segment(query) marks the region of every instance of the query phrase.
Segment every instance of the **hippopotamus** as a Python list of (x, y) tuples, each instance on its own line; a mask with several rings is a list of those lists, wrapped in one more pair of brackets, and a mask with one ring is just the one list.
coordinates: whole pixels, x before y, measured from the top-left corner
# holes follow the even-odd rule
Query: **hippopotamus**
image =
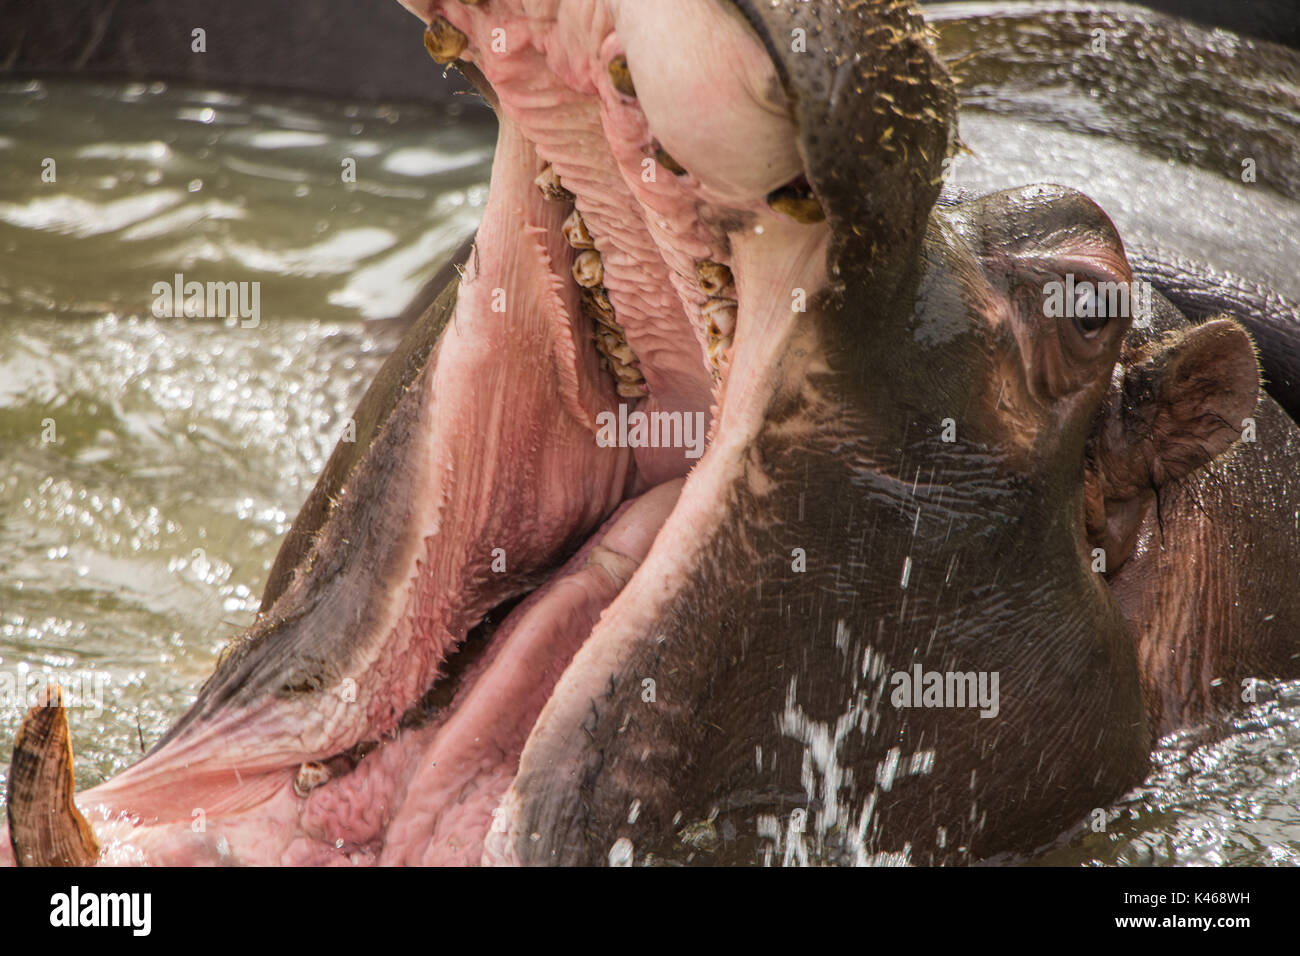
[[(545, 863), (966, 862), (1034, 850), (1143, 780), (1156, 734), (1231, 706), (1239, 680), (1295, 673), (1300, 609), (1286, 572), (1296, 559), (1300, 433), (1261, 385), (1252, 336), (1232, 317), (1192, 324), (1158, 291), (1144, 296), (1116, 226), (1093, 200), (1073, 189), (1040, 184), (978, 196), (943, 190), (944, 162), (957, 151), (955, 89), (921, 17), (896, 2), (553, 0), (413, 0), (431, 55), (460, 65), (497, 109), (501, 126), (487, 210), (461, 277), (443, 291), (379, 374), (280, 550), (256, 622), (229, 647), (190, 709), (137, 766), (73, 799), (67, 727), (58, 703), (31, 712), (16, 744), (7, 809), (13, 860), (24, 863)], [(1102, 291), (1135, 290), (1123, 308)]]
[[(1300, 103), (1294, 91), (1300, 80), (1300, 10), (1293, 4), (1260, 2), (1219, 7), (1219, 16), (1270, 23), (1291, 48), (1214, 29), (1120, 3), (1085, 9), (1067, 2), (1034, 4), (1031, 9), (1014, 2), (981, 6), (973, 16), (960, 3), (929, 8), (941, 53), (960, 75), (963, 104), (960, 135), (967, 149), (951, 159), (949, 182), (977, 195), (1039, 181), (1076, 187), (1098, 202), (1121, 230), (1133, 270), (1194, 319), (1226, 312), (1247, 326), (1258, 344), (1268, 391), (1294, 415), (1300, 413), (1300, 346), (1294, 333), (1300, 305), (1300, 278), (1290, 264), (1300, 259), (1300, 233), (1295, 228), (1300, 204)], [(1210, 11), (1179, 1), (1178, 6), (1202, 15)]]

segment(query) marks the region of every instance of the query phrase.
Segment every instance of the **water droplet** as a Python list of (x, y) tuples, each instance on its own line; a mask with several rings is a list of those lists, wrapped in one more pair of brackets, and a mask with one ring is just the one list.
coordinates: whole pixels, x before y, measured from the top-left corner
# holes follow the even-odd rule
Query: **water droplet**
[(631, 867), (634, 856), (634, 848), (630, 838), (622, 837), (617, 840), (610, 849), (608, 858), (611, 867)]

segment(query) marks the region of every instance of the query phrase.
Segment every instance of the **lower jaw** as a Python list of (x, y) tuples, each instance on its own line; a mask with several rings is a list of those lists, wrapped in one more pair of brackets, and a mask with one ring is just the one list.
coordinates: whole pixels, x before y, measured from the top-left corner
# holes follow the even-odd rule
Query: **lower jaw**
[(403, 803), (388, 826), (380, 862), (388, 864), (470, 864), (480, 862), (485, 838), (492, 827), (502, 832), (510, 823), (498, 813), (501, 800), (513, 781), (528, 737), (559, 681), (609, 605), (628, 584), (678, 500), (683, 481), (673, 479), (624, 504), (552, 578), (510, 612), (478, 659), (467, 670), (447, 716), (421, 751), (405, 788)]
[[(560, 678), (607, 608), (629, 582), (678, 499), (683, 482), (677, 478), (625, 502), (549, 580), (509, 610), (490, 635), (469, 638), (454, 661), (453, 674), (434, 683), (442, 705), (413, 706), (396, 732), (353, 749), (365, 752), (345, 772), (302, 794), (303, 768), (265, 772), (240, 779), (234, 806), (227, 787), (145, 776), (140, 790), (116, 780), (86, 792), (79, 800), (100, 840), (102, 863), (121, 865), (472, 865), (482, 862), (489, 832), (505, 833), (511, 821), (498, 809), (516, 774), (527, 738)], [(147, 810), (159, 792), (166, 792), (167, 807)], [(180, 808), (194, 803), (188, 821)]]

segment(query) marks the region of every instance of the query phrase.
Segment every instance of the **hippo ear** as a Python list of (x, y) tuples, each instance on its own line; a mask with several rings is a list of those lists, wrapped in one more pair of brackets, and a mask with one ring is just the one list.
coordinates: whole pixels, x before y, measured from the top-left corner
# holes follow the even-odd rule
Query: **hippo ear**
[(1112, 571), (1128, 558), (1142, 523), (1164, 488), (1185, 478), (1232, 447), (1243, 434), (1244, 421), (1255, 410), (1260, 384), (1258, 361), (1251, 337), (1238, 323), (1221, 318), (1164, 339), (1123, 363), (1119, 380), (1090, 447), (1085, 496), (1090, 543), (1104, 548)]

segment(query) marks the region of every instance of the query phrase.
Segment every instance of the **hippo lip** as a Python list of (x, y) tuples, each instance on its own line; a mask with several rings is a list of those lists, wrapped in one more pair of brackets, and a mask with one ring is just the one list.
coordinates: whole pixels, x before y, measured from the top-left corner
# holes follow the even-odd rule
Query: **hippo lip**
[[(791, 318), (788, 288), (822, 282), (828, 231), (803, 176), (790, 117), (764, 103), (755, 112), (775, 146), (758, 172), (696, 178), (665, 147), (672, 136), (700, 155), (682, 128), (655, 130), (640, 109), (620, 41), (607, 17), (583, 26), (591, 35), (574, 38), (569, 22), (530, 23), (530, 52), (497, 60), (484, 56), (506, 1), (487, 8), (457, 3), (419, 4), (431, 53), (453, 51), (490, 85), (502, 122), (487, 209), (445, 329), (418, 372), (408, 376), (284, 590), (226, 654), (190, 709), (140, 764), (78, 797), (98, 836), (100, 859), (109, 862), (462, 863), (516, 858), (508, 838), (518, 795), (507, 797), (525, 752), (547, 765), (550, 743), (534, 739), (541, 714), (573, 706), (566, 682), (581, 689), (608, 666), (597, 653), (585, 662), (574, 657), (610, 617), (650, 617), (666, 585), (637, 572), (657, 552), (689, 548), (721, 482), (691, 472), (716, 456), (704, 446), (760, 416), (777, 350), (737, 357), (746, 337)], [(778, 88), (771, 62), (748, 26), (721, 3), (712, 11), (745, 63), (770, 73), (763, 97)], [(18, 859), (42, 862), (41, 839), (22, 824), (38, 797), (10, 787), (11, 836)], [(562, 41), (582, 51), (556, 70), (541, 52)], [(752, 369), (739, 396), (729, 395), (734, 363)], [(674, 541), (658, 533), (675, 517)]]

